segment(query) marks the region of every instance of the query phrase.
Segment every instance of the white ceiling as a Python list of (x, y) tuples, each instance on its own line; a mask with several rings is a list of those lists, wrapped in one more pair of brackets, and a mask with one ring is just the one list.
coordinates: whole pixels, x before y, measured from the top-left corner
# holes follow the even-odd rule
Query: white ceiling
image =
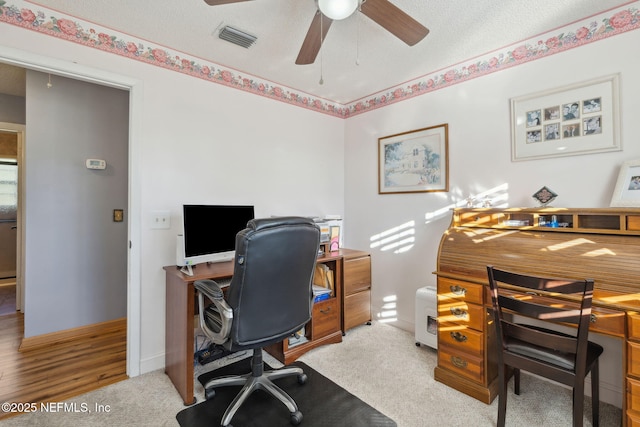
[[(389, 0), (429, 29), (429, 35), (415, 46), (409, 47), (365, 16), (358, 13), (342, 21), (333, 22), (316, 62), (310, 65), (295, 65), (295, 61), (316, 9), (315, 0), (258, 0), (210, 7), (202, 0), (31, 0), (35, 9), (40, 5), (87, 22), (98, 24), (147, 41), (151, 45), (160, 45), (322, 98), (345, 104), (458, 63), (546, 32), (629, 2), (615, 0)], [(224, 25), (229, 25), (259, 37), (257, 43), (248, 50), (217, 38), (218, 29)], [(0, 86), (5, 85), (4, 71), (0, 68)], [(318, 84), (322, 73), (324, 84)]]

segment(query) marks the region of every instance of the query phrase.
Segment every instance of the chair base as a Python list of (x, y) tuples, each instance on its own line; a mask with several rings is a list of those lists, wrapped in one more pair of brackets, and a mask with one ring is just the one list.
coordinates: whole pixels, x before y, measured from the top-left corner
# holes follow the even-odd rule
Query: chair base
[(274, 397), (287, 407), (291, 415), (291, 424), (298, 425), (302, 420), (302, 413), (298, 410), (298, 406), (292, 398), (272, 381), (277, 379), (294, 375), (298, 375), (298, 382), (303, 385), (306, 381), (307, 377), (302, 369), (298, 367), (286, 367), (271, 371), (264, 371), (264, 366), (262, 358), (262, 348), (255, 349), (251, 360), (252, 372), (244, 375), (232, 376), (228, 376), (213, 378), (204, 385), (206, 399), (209, 400), (215, 396), (215, 388), (226, 386), (235, 386), (242, 385), (242, 388), (228, 407), (223, 415), (220, 426), (229, 426), (231, 420), (240, 407), (255, 390), (262, 390), (268, 393)]

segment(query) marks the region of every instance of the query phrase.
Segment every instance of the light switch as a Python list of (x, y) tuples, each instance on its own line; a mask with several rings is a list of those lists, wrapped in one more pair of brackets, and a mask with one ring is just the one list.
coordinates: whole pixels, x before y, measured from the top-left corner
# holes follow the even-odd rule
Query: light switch
[(154, 211), (151, 215), (151, 229), (169, 229), (171, 225), (171, 217), (169, 211)]

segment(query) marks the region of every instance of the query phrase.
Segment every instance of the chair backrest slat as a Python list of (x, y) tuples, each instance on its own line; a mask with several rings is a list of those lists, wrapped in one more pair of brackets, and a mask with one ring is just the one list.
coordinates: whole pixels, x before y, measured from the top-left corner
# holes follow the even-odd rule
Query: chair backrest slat
[(501, 307), (518, 313), (530, 317), (544, 321), (568, 323), (578, 325), (581, 318), (581, 311), (579, 307), (573, 309), (569, 309), (565, 307), (558, 307), (540, 304), (534, 302), (516, 298), (511, 296), (505, 296), (499, 295), (499, 302)]
[[(505, 271), (488, 265), (487, 269), (498, 338), (498, 342), (502, 344), (502, 351), (510, 352), (509, 348), (517, 343), (512, 352), (517, 352), (524, 347), (538, 351), (560, 352), (564, 354), (568, 361), (572, 359), (576, 371), (584, 375), (593, 290), (594, 283), (592, 279), (580, 280), (545, 278)], [(550, 323), (575, 326), (576, 334), (559, 334)], [(543, 370), (545, 363), (532, 358), (529, 368), (538, 364)], [(524, 318), (536, 319), (535, 323), (525, 322)], [(519, 354), (516, 356), (526, 358), (526, 355)], [(498, 361), (502, 360), (501, 352)]]

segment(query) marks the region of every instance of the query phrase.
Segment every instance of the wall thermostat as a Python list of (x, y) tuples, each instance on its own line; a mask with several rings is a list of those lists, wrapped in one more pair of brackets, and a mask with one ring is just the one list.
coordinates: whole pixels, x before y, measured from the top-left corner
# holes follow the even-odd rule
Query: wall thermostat
[(86, 162), (86, 167), (89, 169), (97, 169), (102, 170), (106, 169), (106, 161), (101, 159), (87, 159)]

